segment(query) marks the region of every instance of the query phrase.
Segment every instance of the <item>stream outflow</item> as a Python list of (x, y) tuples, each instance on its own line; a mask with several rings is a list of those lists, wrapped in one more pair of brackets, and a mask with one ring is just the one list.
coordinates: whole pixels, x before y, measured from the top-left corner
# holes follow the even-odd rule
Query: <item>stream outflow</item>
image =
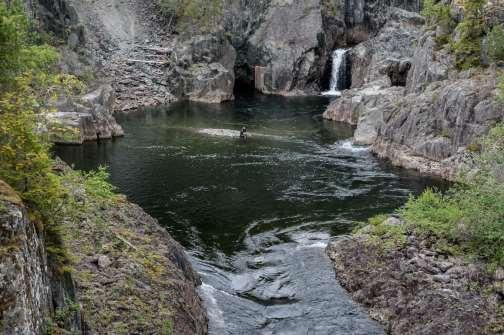
[[(133, 201), (137, 203), (169, 230), (173, 237), (185, 246), (203, 280), (200, 292), (208, 309), (211, 334), (383, 334), (383, 330), (358, 307), (338, 284), (324, 249), (330, 239), (349, 233), (358, 222), (378, 213), (391, 212), (406, 201), (410, 193), (417, 194), (433, 182), (410, 172), (396, 169), (377, 159), (366, 148), (353, 146), (350, 140), (352, 129), (344, 125), (323, 121), (320, 115), (329, 101), (324, 97), (290, 98), (256, 96), (238, 98), (235, 102), (222, 105), (208, 105), (180, 103), (163, 108), (122, 116), (119, 120), (127, 135), (124, 139), (86, 144), (78, 147), (62, 146), (56, 148), (56, 153), (77, 168), (87, 170), (102, 165), (109, 166), (112, 182)], [(239, 131), (244, 125), (249, 130), (246, 143), (239, 140)]]

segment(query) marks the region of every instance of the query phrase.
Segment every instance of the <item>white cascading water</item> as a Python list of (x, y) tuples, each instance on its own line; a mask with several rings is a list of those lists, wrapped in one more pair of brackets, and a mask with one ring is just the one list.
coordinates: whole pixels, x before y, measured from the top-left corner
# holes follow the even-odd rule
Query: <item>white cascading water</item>
[(333, 51), (332, 58), (333, 56), (332, 63), (332, 70), (330, 82), (330, 86), (329, 90), (322, 93), (322, 95), (333, 95), (338, 96), (342, 94), (338, 89), (338, 83), (340, 75), (342, 68), (344, 57), (348, 49), (337, 49)]

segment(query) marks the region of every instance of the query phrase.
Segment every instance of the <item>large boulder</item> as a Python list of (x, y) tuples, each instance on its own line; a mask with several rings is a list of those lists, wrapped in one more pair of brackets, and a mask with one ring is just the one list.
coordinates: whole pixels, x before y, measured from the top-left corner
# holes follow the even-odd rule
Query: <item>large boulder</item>
[(405, 89), (402, 87), (394, 87), (380, 86), (377, 81), (360, 89), (352, 89), (344, 92), (341, 98), (337, 99), (330, 104), (324, 113), (323, 117), (334, 121), (343, 122), (357, 126), (354, 135), (354, 143), (361, 145), (369, 145), (373, 144), (377, 137), (379, 128), (383, 122), (383, 108), (392, 103), (404, 94)]
[(74, 144), (81, 144), (85, 141), (105, 139), (121, 136), (125, 133), (113, 116), (113, 108), (115, 100), (115, 96), (113, 88), (109, 85), (102, 85), (93, 91), (83, 96), (74, 98), (66, 97), (59, 100), (56, 104), (56, 112), (48, 114), (49, 129), (53, 142), (57, 143)]
[(187, 100), (213, 103), (217, 103), (235, 99), (233, 94), (235, 78), (234, 75), (234, 68), (236, 57), (236, 53), (232, 45), (230, 44), (223, 31), (211, 34), (197, 36), (179, 44), (172, 57), (174, 65), (168, 73), (168, 77), (172, 88), (172, 92), (177, 96)]

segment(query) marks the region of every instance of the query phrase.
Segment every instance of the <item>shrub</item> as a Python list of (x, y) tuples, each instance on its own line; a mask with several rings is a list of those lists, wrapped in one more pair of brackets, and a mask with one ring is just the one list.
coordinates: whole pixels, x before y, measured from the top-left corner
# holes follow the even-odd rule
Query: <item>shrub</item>
[(46, 133), (45, 114), (50, 113), (52, 104), (60, 93), (69, 94), (80, 85), (73, 76), (61, 75), (53, 71), (53, 65), (59, 56), (54, 48), (46, 45), (39, 45), (37, 35), (32, 31), (30, 22), (24, 13), (21, 5), (14, 3), (10, 5), (0, 2), (0, 178), (12, 186), (23, 200), (28, 209), (30, 219), (40, 230), (44, 230), (44, 239), (49, 258), (56, 269), (64, 271), (70, 260), (70, 256), (63, 244), (64, 214), (67, 210), (68, 193), (62, 185), (60, 177), (52, 171), (54, 162), (50, 154), (50, 142)]
[(9, 84), (13, 83), (15, 78), (23, 72), (36, 70), (41, 71), (47, 70), (58, 58), (58, 54), (55, 49), (47, 45), (39, 45), (36, 43), (37, 35), (33, 33), (30, 22), (24, 12), (23, 7), (20, 2), (15, 1), (9, 5), (2, 1), (0, 4), (0, 89), (5, 89)]
[(474, 254), (492, 264), (504, 265), (504, 123), (495, 127), (481, 142), (481, 152), (476, 159), (476, 170), (461, 177), (460, 183), (453, 188), (450, 192), (444, 195), (431, 190), (427, 190), (417, 198), (411, 198), (401, 212), (411, 228), (419, 233), (436, 238), (440, 244), (454, 246), (468, 253)]
[(466, 69), (480, 65), (481, 45), (481, 40), (484, 33), (483, 6), (485, 4), (485, 0), (464, 0), (464, 17), (462, 22), (457, 27), (459, 38), (453, 45), (453, 49), (456, 57), (456, 64), (459, 69)]
[(454, 225), (461, 216), (460, 211), (457, 205), (452, 203), (449, 197), (443, 195), (430, 189), (428, 189), (417, 198), (410, 198), (401, 213), (407, 221), (414, 224), (417, 231), (424, 235), (432, 235), (438, 238), (442, 238), (452, 240), (455, 238)]
[(497, 101), (502, 104), (504, 104), (504, 75), (500, 77), (499, 82), (497, 85)]
[(175, 22), (182, 31), (191, 32), (195, 31), (204, 32), (210, 31), (220, 23), (222, 12), (222, 0), (158, 0), (161, 13), (168, 18), (168, 23), (169, 29)]
[(85, 182), (85, 189), (88, 196), (99, 199), (104, 200), (114, 199), (117, 195), (114, 193), (115, 187), (108, 182), (109, 174), (105, 167), (99, 167), (98, 170), (85, 173), (83, 175)]
[(437, 4), (435, 0), (425, 0), (423, 4), (422, 14), (426, 19), (428, 25), (440, 25), (448, 31), (452, 31), (455, 26), (455, 22), (451, 15), (450, 10), (450, 6), (441, 2), (437, 2)]
[(488, 47), (489, 55), (490, 59), (496, 62), (504, 61), (504, 30), (502, 25), (496, 25), (491, 30), (488, 35)]

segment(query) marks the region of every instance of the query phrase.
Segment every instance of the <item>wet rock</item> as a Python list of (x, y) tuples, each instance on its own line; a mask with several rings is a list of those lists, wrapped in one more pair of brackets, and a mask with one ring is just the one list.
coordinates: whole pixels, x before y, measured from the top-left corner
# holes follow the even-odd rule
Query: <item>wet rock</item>
[(387, 22), (380, 30), (377, 36), (352, 48), (349, 53), (352, 65), (352, 89), (344, 92), (341, 98), (331, 103), (323, 115), (324, 118), (347, 123), (358, 126), (353, 137), (356, 144), (370, 145), (374, 143), (378, 135), (379, 126), (384, 123), (383, 116), (384, 106), (395, 103), (399, 97), (403, 96), (406, 79), (411, 64), (410, 60), (413, 55), (412, 45), (420, 32), (424, 21), (419, 15), (396, 8), (390, 8), (385, 16)]
[(411, 61), (411, 68), (408, 75), (406, 85), (408, 93), (421, 92), (431, 83), (442, 80), (448, 79), (449, 73), (454, 68), (454, 56), (445, 50), (439, 50), (436, 46), (435, 37), (432, 32), (425, 32), (418, 40), (414, 55)]
[(392, 86), (405, 86), (397, 84), (403, 84), (409, 71), (411, 64), (410, 60), (414, 55), (414, 50), (412, 46), (416, 41), (420, 33), (424, 23), (423, 19), (419, 14), (410, 12), (396, 8), (390, 8), (384, 14), (383, 18), (387, 21), (377, 32), (376, 36), (358, 45), (350, 50), (349, 55), (352, 66), (352, 88), (358, 88), (370, 83), (378, 81), (382, 81), (385, 87)]
[(495, 79), (493, 71), (466, 78), (448, 80), (432, 84), (431, 89), (427, 89), (420, 95), (412, 93), (402, 98), (394, 104), (388, 104), (382, 109), (384, 122), (380, 127), (378, 136), (372, 148), (379, 156), (391, 159), (394, 164), (417, 169), (424, 172), (441, 176), (448, 179), (454, 178), (458, 169), (464, 165), (470, 164), (470, 159), (466, 155), (463, 149), (485, 134), (496, 123), (504, 117), (504, 108), (496, 103), (494, 97)]

